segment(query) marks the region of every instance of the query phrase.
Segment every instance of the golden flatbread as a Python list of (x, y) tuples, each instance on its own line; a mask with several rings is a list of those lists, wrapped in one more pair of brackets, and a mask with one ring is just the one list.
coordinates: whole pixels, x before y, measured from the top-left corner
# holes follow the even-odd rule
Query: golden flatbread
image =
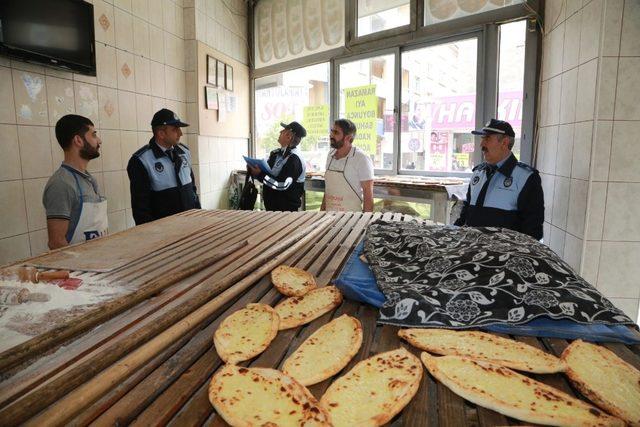
[(430, 373), (438, 380), (459, 396), (476, 404), (493, 410), (510, 417), (529, 422), (548, 425), (569, 426), (624, 426), (624, 422), (618, 418), (612, 417), (590, 405), (552, 387), (525, 376), (505, 367), (485, 361), (458, 356), (450, 356), (434, 357), (425, 352), (420, 357)]
[(343, 369), (359, 350), (363, 339), (363, 333), (361, 324), (356, 318), (346, 315), (342, 315), (318, 329), (295, 350), (283, 364), (282, 371), (286, 374), (291, 376), (303, 385), (307, 386), (315, 384), (333, 376)]
[(566, 374), (574, 385), (579, 389), (581, 393), (605, 411), (622, 419), (632, 426), (640, 426), (640, 371), (629, 364), (604, 347), (585, 342), (581, 340), (576, 340), (569, 345), (562, 354), (562, 358), (567, 364)]
[(272, 270), (271, 275), (272, 282), (279, 292), (287, 296), (301, 296), (316, 288), (317, 286), (314, 276), (306, 271), (298, 268), (281, 265)]
[(417, 348), (441, 355), (450, 355), (467, 356), (471, 358), (491, 361), (499, 365), (522, 371), (537, 373), (554, 373), (564, 371), (566, 365), (560, 359), (554, 356), (527, 344), (500, 337), (487, 333), (476, 331), (456, 331), (440, 329), (406, 329), (398, 331), (398, 335)]
[(342, 301), (342, 296), (339, 290), (334, 286), (326, 286), (321, 288), (315, 289), (304, 295), (299, 297), (291, 297), (284, 300), (277, 305), (275, 309), (280, 318), (279, 330), (283, 330), (288, 329), (305, 324), (321, 316), (339, 305)]
[(379, 426), (388, 422), (408, 404), (418, 390), (423, 370), (419, 359), (403, 348), (375, 355), (358, 363), (345, 375), (337, 379), (327, 390), (320, 400), (320, 405), (327, 410), (335, 427), (348, 426)]
[(224, 365), (213, 377), (209, 386), (209, 399), (216, 411), (226, 422), (232, 426), (331, 426), (329, 418), (325, 410), (320, 406), (314, 396), (303, 386), (290, 377), (274, 369), (262, 368), (247, 368), (230, 365)]
[(214, 334), (214, 345), (218, 354), (223, 361), (232, 364), (251, 359), (265, 350), (278, 333), (279, 316), (271, 306), (263, 304), (248, 304), (246, 308), (236, 311), (223, 320)]

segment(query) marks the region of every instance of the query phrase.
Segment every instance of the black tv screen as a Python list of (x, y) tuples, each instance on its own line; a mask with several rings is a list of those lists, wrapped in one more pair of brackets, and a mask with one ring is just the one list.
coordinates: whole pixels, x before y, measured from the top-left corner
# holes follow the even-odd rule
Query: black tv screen
[(80, 0), (0, 0), (0, 50), (6, 55), (62, 68), (89, 75), (96, 76), (93, 9), (93, 5)]

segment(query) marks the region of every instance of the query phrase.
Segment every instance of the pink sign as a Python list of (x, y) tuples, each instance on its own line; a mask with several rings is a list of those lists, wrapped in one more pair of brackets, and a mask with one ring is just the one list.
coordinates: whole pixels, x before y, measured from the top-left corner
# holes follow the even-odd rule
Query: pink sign
[[(475, 117), (475, 113), (476, 95), (464, 95), (451, 97), (434, 98), (426, 103), (426, 115), (431, 118), (431, 129), (455, 130), (456, 131), (467, 132), (476, 128)], [(499, 92), (498, 119), (509, 121), (514, 128), (520, 128), (522, 119), (522, 91)]]

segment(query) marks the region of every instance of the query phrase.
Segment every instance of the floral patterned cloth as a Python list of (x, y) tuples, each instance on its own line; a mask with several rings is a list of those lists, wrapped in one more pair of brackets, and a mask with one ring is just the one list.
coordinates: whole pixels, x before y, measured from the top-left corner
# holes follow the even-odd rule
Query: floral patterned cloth
[(549, 248), (528, 236), (511, 230), (498, 228), (442, 227), (426, 226), (416, 222), (392, 222), (378, 221), (370, 226), (366, 234), (364, 252), (386, 301), (380, 311), (380, 322), (398, 325), (449, 328), (465, 328), (501, 324), (522, 325), (539, 316), (546, 316), (553, 319), (568, 319), (585, 324), (633, 324), (632, 320), (577, 274)]

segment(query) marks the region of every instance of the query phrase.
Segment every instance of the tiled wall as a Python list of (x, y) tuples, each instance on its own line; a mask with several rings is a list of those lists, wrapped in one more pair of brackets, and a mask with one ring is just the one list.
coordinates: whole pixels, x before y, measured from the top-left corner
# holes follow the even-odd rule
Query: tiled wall
[(640, 41), (640, 2), (633, 0), (559, 0), (546, 2), (539, 138), (537, 166), (540, 171), (545, 192), (545, 242), (632, 318), (637, 320), (640, 296), (640, 169), (638, 163), (640, 152), (637, 137), (640, 133)]
[[(43, 188), (48, 179), (64, 157), (52, 130), (58, 118), (67, 113), (75, 113), (87, 116), (96, 124), (103, 142), (101, 157), (91, 162), (89, 166), (109, 200), (109, 217), (110, 233), (133, 226), (126, 164), (132, 153), (151, 138), (150, 123), (153, 113), (163, 107), (169, 108), (188, 121), (197, 120), (199, 106), (196, 100), (187, 103), (187, 84), (196, 85), (195, 80), (186, 78), (189, 72), (195, 73), (196, 32), (212, 47), (243, 63), (247, 63), (246, 30), (246, 7), (243, 0), (93, 0), (95, 21), (97, 77), (88, 77), (0, 57), (0, 135), (3, 151), (0, 162), (0, 264), (39, 254), (47, 250), (46, 219), (41, 200)], [(243, 141), (213, 137), (210, 141), (214, 157)], [(221, 179), (199, 176), (199, 188), (216, 188), (221, 195), (227, 185), (222, 179), (223, 172), (218, 169)], [(224, 199), (202, 194), (206, 207), (225, 206)], [(183, 139), (197, 152), (197, 127)], [(225, 161), (220, 167), (232, 167)]]

